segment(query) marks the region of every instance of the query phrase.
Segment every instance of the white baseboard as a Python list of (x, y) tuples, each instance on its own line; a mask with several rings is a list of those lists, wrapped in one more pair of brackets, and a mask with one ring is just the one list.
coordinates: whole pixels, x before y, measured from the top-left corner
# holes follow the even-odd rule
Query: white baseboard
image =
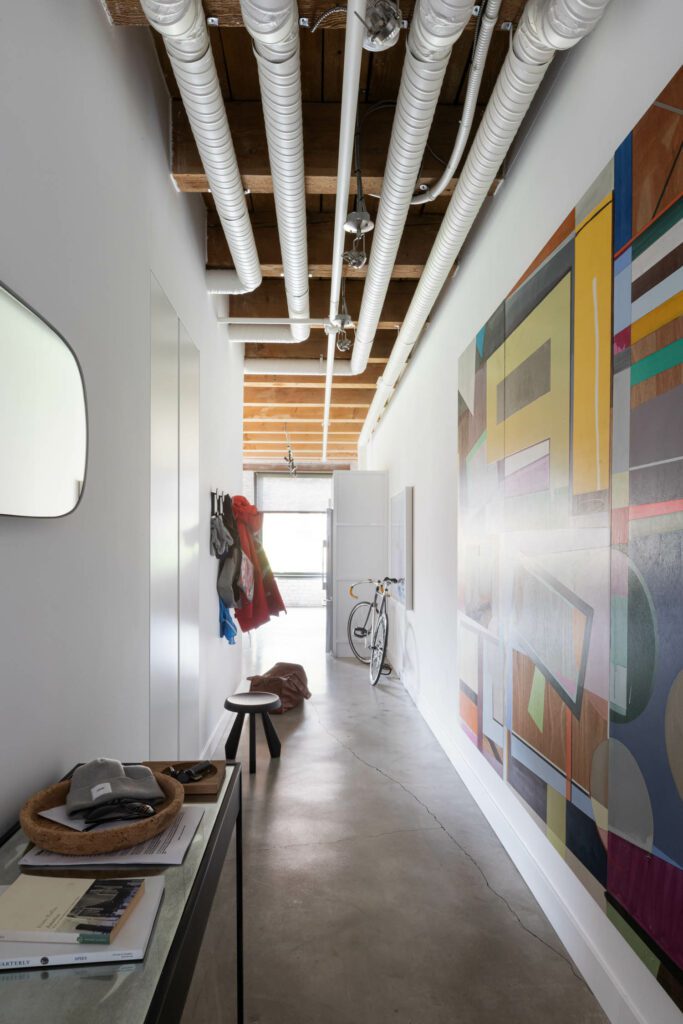
[(200, 757), (201, 760), (211, 759), (211, 756), (222, 741), (224, 743), (228, 731), (235, 717), (235, 713), (224, 709), (203, 748)]
[(610, 1020), (615, 1024), (682, 1024), (683, 1016), (648, 969), (610, 922), (605, 914), (499, 777), (462, 733), (454, 738), (452, 721), (420, 702), (419, 710), (502, 843)]

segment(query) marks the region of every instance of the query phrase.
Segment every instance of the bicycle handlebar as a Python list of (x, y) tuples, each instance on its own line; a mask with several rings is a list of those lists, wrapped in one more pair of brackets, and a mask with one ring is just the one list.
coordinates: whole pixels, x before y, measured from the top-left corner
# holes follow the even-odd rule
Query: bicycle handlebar
[(354, 587), (363, 583), (370, 583), (374, 585), (376, 589), (380, 589), (387, 584), (392, 585), (397, 585), (405, 580), (389, 577), (385, 577), (382, 579), (378, 579), (368, 578), (357, 581), (349, 587), (349, 594), (352, 598), (357, 599), (358, 595), (354, 593)]

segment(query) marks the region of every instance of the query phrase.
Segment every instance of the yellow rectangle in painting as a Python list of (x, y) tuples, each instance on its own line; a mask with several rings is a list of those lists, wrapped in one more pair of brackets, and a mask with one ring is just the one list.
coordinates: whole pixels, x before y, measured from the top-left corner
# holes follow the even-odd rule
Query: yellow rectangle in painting
[(546, 831), (547, 838), (563, 857), (566, 850), (566, 798), (549, 785), (547, 789), (547, 808)]
[(611, 376), (612, 238), (612, 203), (609, 202), (585, 222), (575, 239), (573, 394), (572, 478), (574, 494), (584, 494), (606, 489), (609, 485), (610, 397)]
[[(569, 471), (571, 275), (567, 274), (531, 312), (487, 362), (487, 458), (490, 463), (548, 439), (550, 447), (550, 487), (567, 486)], [(498, 385), (549, 340), (550, 342), (550, 389), (498, 423)]]
[(461, 621), (458, 632), (458, 655), (459, 677), (474, 693), (478, 695), (479, 687), (479, 638), (478, 633), (464, 626)]

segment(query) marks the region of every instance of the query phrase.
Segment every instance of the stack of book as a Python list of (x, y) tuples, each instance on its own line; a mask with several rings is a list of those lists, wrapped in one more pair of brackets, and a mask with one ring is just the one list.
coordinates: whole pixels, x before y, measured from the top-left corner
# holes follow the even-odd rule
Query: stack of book
[(91, 879), (21, 875), (10, 887), (0, 887), (0, 970), (74, 964), (143, 960), (165, 887), (163, 877)]

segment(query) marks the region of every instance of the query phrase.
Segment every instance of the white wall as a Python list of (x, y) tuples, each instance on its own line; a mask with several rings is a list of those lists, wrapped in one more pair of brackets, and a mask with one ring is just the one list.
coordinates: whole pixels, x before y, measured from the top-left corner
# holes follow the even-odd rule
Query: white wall
[(205, 216), (201, 198), (176, 194), (169, 177), (169, 101), (148, 31), (112, 28), (97, 0), (28, 0), (20, 4), (3, 4), (0, 18), (0, 278), (68, 338), (83, 367), (89, 412), (89, 462), (84, 497), (75, 514), (58, 521), (0, 518), (0, 830), (11, 822), (25, 797), (79, 760), (102, 754), (133, 760), (147, 755), (149, 728), (149, 507), (150, 361), (149, 322), (150, 271), (155, 275), (201, 353), (201, 498), (202, 502), (200, 639), (201, 739), (205, 742), (221, 710), (223, 693), (237, 688), (241, 652), (217, 637), (216, 562), (208, 556), (208, 493), (212, 485), (241, 490), (241, 349), (223, 342), (204, 286)]
[(457, 278), (451, 283), (368, 450), (367, 468), (389, 470), (389, 493), (394, 494), (403, 486), (414, 485), (415, 611), (406, 613), (404, 652), (394, 652), (408, 690), (494, 826), (613, 1021), (669, 1024), (682, 1016), (616, 931), (518, 802), (458, 729), (456, 664), (457, 364), (459, 354), (515, 283), (679, 66), (683, 33), (683, 4), (676, 0), (613, 0), (599, 28), (568, 57), (481, 231), (465, 255)]

